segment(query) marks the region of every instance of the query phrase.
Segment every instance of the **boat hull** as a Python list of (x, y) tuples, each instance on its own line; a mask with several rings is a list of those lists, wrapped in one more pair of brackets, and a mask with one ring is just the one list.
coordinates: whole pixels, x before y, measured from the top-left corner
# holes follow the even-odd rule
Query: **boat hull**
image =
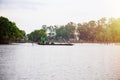
[(38, 42), (38, 45), (52, 45), (63, 46), (72, 46), (74, 44), (59, 44), (61, 43), (57, 44), (39, 44)]

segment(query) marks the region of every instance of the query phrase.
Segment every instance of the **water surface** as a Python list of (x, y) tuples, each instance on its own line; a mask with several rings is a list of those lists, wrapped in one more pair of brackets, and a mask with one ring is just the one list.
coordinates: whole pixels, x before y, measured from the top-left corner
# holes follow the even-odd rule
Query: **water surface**
[(33, 46), (31, 43), (25, 43), (23, 44), (1, 45), (0, 46), (0, 80), (120, 80), (120, 45), (110, 44), (109, 45), (103, 44), (76, 44), (73, 46), (47, 46), (34, 44)]

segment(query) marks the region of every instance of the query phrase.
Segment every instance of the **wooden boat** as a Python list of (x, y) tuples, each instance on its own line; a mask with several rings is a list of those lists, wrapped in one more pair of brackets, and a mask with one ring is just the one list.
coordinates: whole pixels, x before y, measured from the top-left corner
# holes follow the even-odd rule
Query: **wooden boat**
[(53, 45), (64, 46), (72, 46), (74, 44), (68, 43), (60, 43), (48, 44), (42, 44), (38, 43), (38, 45)]

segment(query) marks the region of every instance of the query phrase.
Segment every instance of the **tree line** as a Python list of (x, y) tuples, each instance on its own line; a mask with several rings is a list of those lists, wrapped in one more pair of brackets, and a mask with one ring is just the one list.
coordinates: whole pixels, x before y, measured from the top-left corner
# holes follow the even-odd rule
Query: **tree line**
[[(87, 22), (81, 23), (76, 24), (72, 22), (67, 23), (69, 24), (59, 26), (55, 25), (53, 26), (49, 26), (43, 25), (41, 30), (44, 30), (44, 34), (48, 37), (50, 37), (54, 39), (54, 41), (58, 41), (63, 40), (63, 41), (80, 42), (92, 42), (107, 43), (120, 42), (120, 18), (113, 18), (105, 19), (107, 18), (102, 18), (98, 20), (97, 21), (93, 20)], [(37, 34), (36, 30), (32, 32), (33, 33), (28, 34), (28, 39), (33, 41), (37, 41), (42, 35), (41, 36), (41, 32), (40, 32)], [(40, 36), (37, 36), (38, 35)]]
[(80, 23), (76, 26), (78, 26), (77, 29), (79, 40), (89, 41), (88, 42), (90, 41), (91, 42), (106, 42), (104, 43), (108, 42), (106, 43), (115, 42), (120, 42), (120, 18), (116, 19), (115, 18), (111, 18), (107, 20), (106, 18), (101, 18), (101, 19), (97, 21), (93, 21), (93, 20), (86, 23), (80, 24)]
[(51, 26), (43, 25), (42, 24), (41, 29), (35, 30), (31, 32), (32, 33), (26, 35), (25, 31), (24, 30), (20, 30), (16, 25), (15, 22), (10, 21), (9, 19), (1, 16), (0, 19), (0, 44), (5, 43), (17, 42), (21, 42), (23, 40), (28, 39), (28, 41), (31, 41), (36, 42), (40, 40), (42, 36), (48, 40), (50, 40), (60, 42), (68, 41), (75, 42), (94, 42), (107, 43), (120, 42), (120, 18), (112, 18), (106, 19), (108, 18), (102, 18), (98, 20), (92, 20), (87, 22), (81, 23), (75, 24), (77, 23), (70, 22), (65, 25), (58, 26), (56, 25)]

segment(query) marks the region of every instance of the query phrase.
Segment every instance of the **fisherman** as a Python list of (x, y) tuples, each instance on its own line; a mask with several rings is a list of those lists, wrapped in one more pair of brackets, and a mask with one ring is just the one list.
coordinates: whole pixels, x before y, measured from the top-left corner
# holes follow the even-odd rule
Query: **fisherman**
[(41, 37), (41, 40), (42, 44), (45, 44), (46, 38), (45, 37)]

